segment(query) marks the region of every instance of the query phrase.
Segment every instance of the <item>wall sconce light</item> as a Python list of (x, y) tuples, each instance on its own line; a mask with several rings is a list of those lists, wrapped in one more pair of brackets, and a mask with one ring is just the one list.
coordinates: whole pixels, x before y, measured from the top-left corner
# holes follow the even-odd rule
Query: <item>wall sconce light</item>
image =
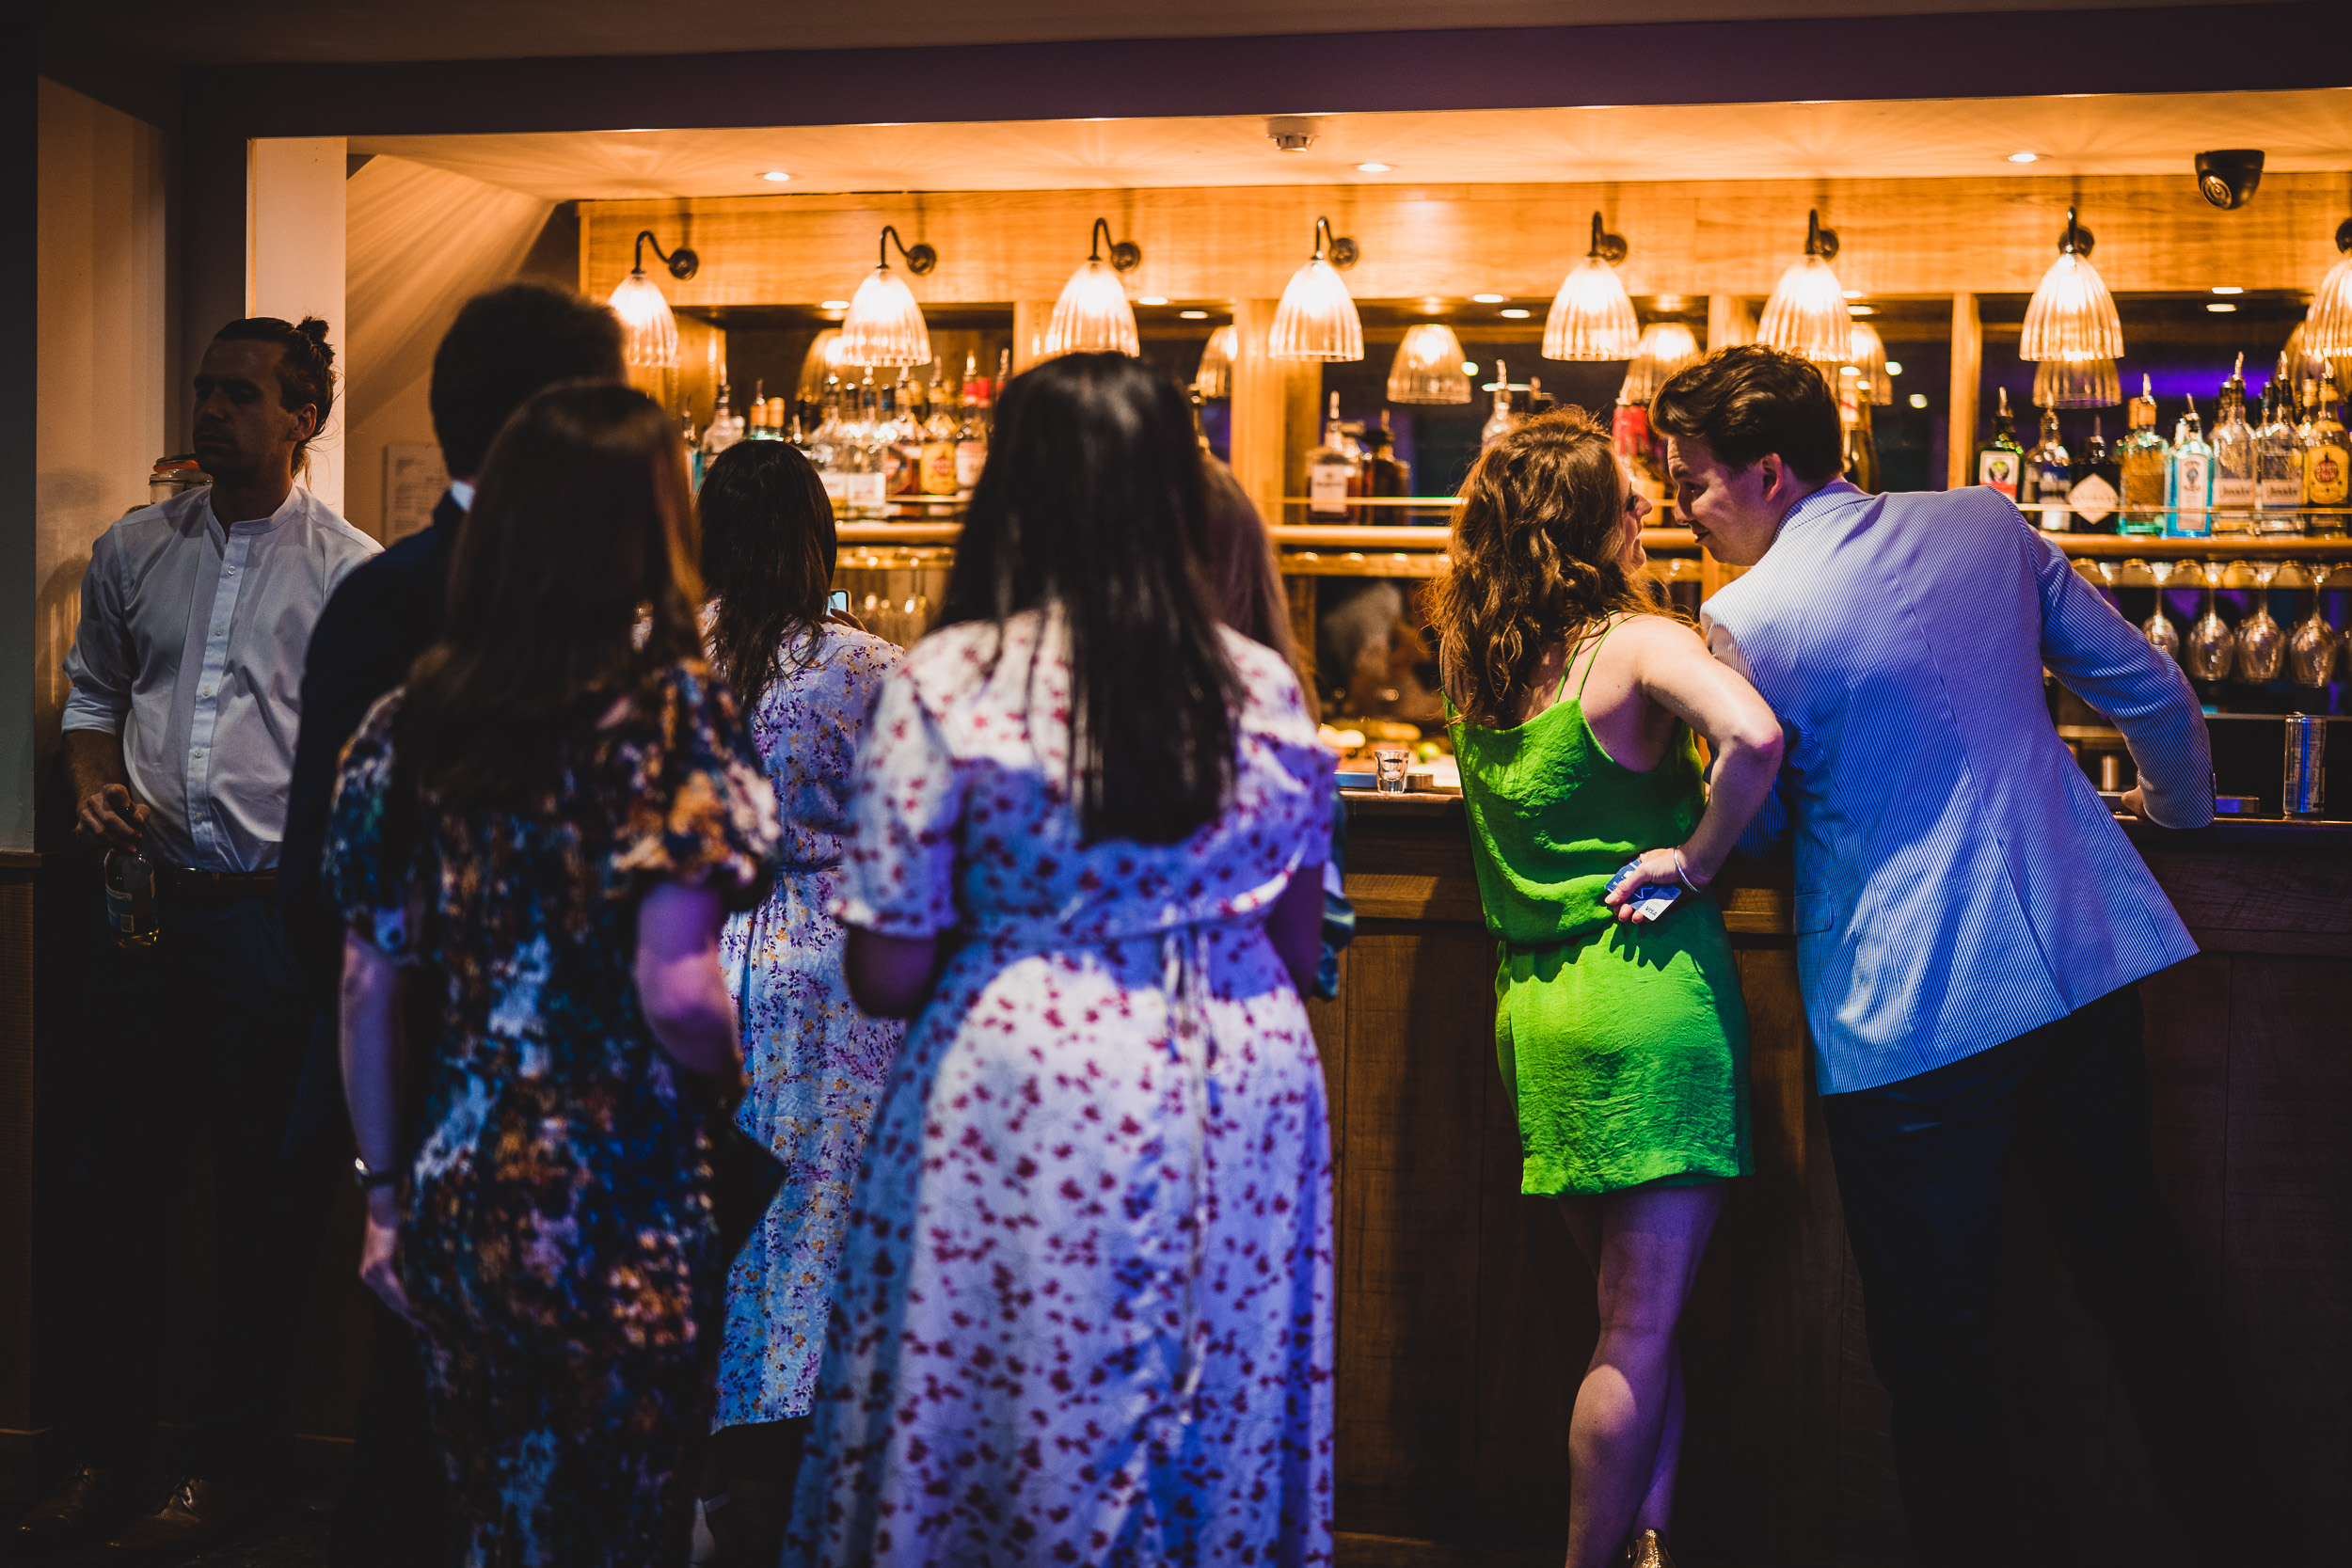
[(643, 256), (649, 244), (673, 277), (682, 281), (694, 277), (699, 266), (698, 253), (683, 245), (665, 254), (649, 230), (636, 236), (631, 273), (614, 289), (608, 302), (624, 325), (624, 359), (632, 368), (676, 370), (679, 361), (675, 314), (661, 291), (648, 277), (643, 265)]
[(1214, 329), (1207, 341), (1194, 380), (1194, 394), (1201, 400), (1230, 398), (1232, 366), (1238, 348), (1237, 327), (1230, 323)]
[(1845, 363), (1851, 350), (1851, 319), (1839, 283), (1828, 264), (1840, 251), (1837, 231), (1821, 228), (1816, 209), (1808, 213), (1808, 236), (1804, 256), (1784, 273), (1768, 302), (1758, 326), (1756, 341), (1764, 345), (1822, 364)]
[(1588, 255), (1569, 272), (1559, 288), (1549, 313), (1541, 351), (1546, 358), (1572, 361), (1631, 360), (1636, 352), (1642, 330), (1628, 292), (1614, 265), (1629, 254), (1625, 238), (1605, 231), (1601, 214), (1594, 212)]
[(1110, 239), (1108, 220), (1097, 217), (1090, 231), (1090, 254), (1062, 289), (1049, 321), (1041, 351), (1046, 357), (1075, 352), (1117, 352), (1135, 356), (1139, 354), (1139, 340), (1135, 315), (1120, 277), (1137, 268), (1143, 252), (1132, 242), (1110, 243), (1107, 261), (1102, 251)]
[(885, 226), (882, 232), (877, 268), (858, 285), (841, 325), (840, 356), (844, 363), (878, 367), (912, 366), (926, 363), (932, 357), (927, 327), (920, 309), (905, 280), (889, 263), (889, 248), (896, 244), (910, 274), (926, 277), (937, 266), (937, 253), (926, 243), (907, 247), (893, 225)]
[(2304, 353), (2320, 358), (2332, 359), (2352, 354), (2352, 218), (2340, 225), (2334, 236), (2340, 258), (2319, 284), (2302, 328)]
[(1462, 404), (1471, 402), (1471, 388), (1461, 343), (1452, 328), (1439, 323), (1422, 323), (1407, 328), (1387, 377), (1386, 399), (1395, 404)]
[(1694, 332), (1681, 321), (1661, 321), (1644, 328), (1619, 395), (1621, 404), (1647, 404), (1669, 378), (1702, 356)]
[(1333, 236), (1328, 219), (1317, 217), (1314, 251), (1287, 284), (1269, 334), (1267, 352), (1271, 358), (1286, 360), (1358, 361), (1365, 357), (1359, 314), (1338, 269), (1351, 267), (1360, 256), (1355, 239)]
[(2111, 293), (2089, 259), (2096, 240), (2090, 230), (2076, 223), (2076, 210), (2070, 205), (2058, 257), (2037, 287), (2026, 312), (2019, 348), (2021, 359), (2076, 361), (2121, 358), (2124, 350), (2120, 320)]

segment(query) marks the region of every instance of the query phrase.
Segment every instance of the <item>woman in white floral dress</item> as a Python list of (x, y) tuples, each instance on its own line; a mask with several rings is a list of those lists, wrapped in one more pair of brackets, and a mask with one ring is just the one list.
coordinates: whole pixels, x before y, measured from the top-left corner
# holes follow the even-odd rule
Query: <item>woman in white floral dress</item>
[(1201, 468), (1184, 400), (1145, 365), (1115, 354), (1053, 359), (1009, 384), (937, 629), (887, 679), (861, 756), (844, 899), (852, 988), (868, 1009), (917, 1015), (878, 1115), (844, 1251), (841, 1286), (784, 1560), (854, 1563), (1315, 1564), (1331, 1560), (1331, 1176), (1323, 1077), (1297, 988), (1314, 967), (1333, 774), (1293, 673), (1279, 656), (1222, 627), (1200, 572)]
[(736, 689), (776, 797), (784, 831), (776, 878), (763, 903), (726, 921), (720, 952), (740, 1023), (749, 1088), (737, 1121), (771, 1148), (786, 1169), (778, 1193), (730, 1269), (714, 1417), (714, 1467), (703, 1489), (711, 1528), (726, 1560), (772, 1565), (823, 1346), (850, 1191), (878, 1095), (903, 1038), (903, 1023), (859, 1012), (843, 979), (844, 929), (827, 910), (839, 889), (853, 760), (879, 686), (900, 657), (892, 643), (826, 617), (835, 550), (834, 521), (818, 476), (803, 453), (784, 443), (739, 443), (714, 461), (700, 494), (704, 578), (716, 599), (707, 627), (714, 664)]

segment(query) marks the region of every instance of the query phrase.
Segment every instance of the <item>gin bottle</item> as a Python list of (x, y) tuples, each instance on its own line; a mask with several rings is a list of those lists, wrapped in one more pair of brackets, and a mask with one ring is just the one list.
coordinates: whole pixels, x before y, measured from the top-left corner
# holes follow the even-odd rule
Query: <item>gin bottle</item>
[(2169, 458), (2167, 525), (2167, 536), (2201, 538), (2211, 536), (2213, 496), (2212, 449), (2203, 437), (2192, 396), (2178, 427)]
[[(2157, 413), (2149, 377), (2143, 376), (2143, 393), (2129, 404), (2129, 431), (2118, 449), (2122, 503), (2119, 531), (2125, 534), (2154, 535), (2163, 531), (2167, 498), (2169, 448), (2156, 428)], [(2298, 467), (2296, 473), (2298, 499), (2300, 479)]]
[(2218, 535), (2254, 532), (2258, 479), (2255, 431), (2244, 415), (2243, 354), (2239, 355), (2231, 378), (2222, 387), (2213, 444), (2214, 532)]
[(2280, 379), (2274, 375), (2265, 392), (2262, 425), (2256, 435), (2258, 527), (2265, 534), (2294, 534), (2303, 531), (2301, 510), (2303, 484), (2301, 456), (2281, 391)]

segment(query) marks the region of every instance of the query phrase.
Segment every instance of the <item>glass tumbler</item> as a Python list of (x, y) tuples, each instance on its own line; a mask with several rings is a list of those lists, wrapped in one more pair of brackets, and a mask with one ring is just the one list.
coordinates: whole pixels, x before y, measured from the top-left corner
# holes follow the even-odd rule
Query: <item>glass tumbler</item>
[(1410, 753), (1403, 748), (1382, 748), (1374, 752), (1376, 789), (1382, 793), (1405, 793), (1407, 785), (1407, 769)]

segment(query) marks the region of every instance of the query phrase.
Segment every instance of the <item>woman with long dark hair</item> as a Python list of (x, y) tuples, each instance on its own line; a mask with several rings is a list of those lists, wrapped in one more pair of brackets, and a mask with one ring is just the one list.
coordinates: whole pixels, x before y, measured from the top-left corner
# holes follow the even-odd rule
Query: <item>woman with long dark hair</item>
[(777, 875), (759, 906), (726, 921), (720, 952), (740, 1023), (750, 1088), (737, 1120), (781, 1162), (785, 1176), (757, 1229), (735, 1259), (729, 1276), (706, 1510), (723, 1562), (774, 1564), (825, 1338), (850, 1192), (879, 1091), (904, 1037), (900, 1021), (868, 1016), (853, 1006), (842, 966), (847, 934), (827, 908), (840, 891), (854, 758), (882, 677), (899, 662), (897, 647), (826, 613), (837, 546), (834, 515), (818, 473), (800, 451), (783, 442), (740, 442), (715, 459), (700, 490), (703, 577), (713, 598), (706, 615), (711, 660), (740, 702), (777, 799), (783, 832)]
[[(721, 917), (764, 888), (777, 834), (772, 797), (732, 702), (701, 659), (694, 516), (677, 433), (656, 404), (626, 387), (571, 383), (541, 392), (516, 413), (492, 446), (454, 552), (441, 637), (370, 714), (345, 754), (326, 837), (326, 884), (346, 923), (342, 1024), (346, 1088), (370, 1199), (361, 1278), (421, 1329), (433, 1413), (471, 1565), (683, 1564), (690, 1546), (695, 1476), (708, 1425), (712, 1316), (724, 1275), (710, 1224), (707, 1128), (742, 1088), (735, 1028), (717, 958)], [(408, 1005), (438, 1015), (417, 1135), (400, 1129), (397, 1006), (405, 974)]]
[(1332, 769), (1291, 671), (1278, 656), (1222, 626), (1203, 573), (1203, 472), (1186, 403), (1141, 361), (1106, 353), (1055, 358), (1009, 383), (936, 628), (886, 681), (860, 763), (845, 899), (850, 985), (867, 1010), (914, 1019), (883, 1098), (861, 1176), (786, 1559), (831, 1563), (1327, 1561), (1331, 1549), (1331, 1214), (1324, 1083), (1299, 992), (1312, 974)]
[[(1454, 524), (1450, 573), (1433, 583), (1432, 606), (1486, 920), (1502, 951), (1496, 980), (1498, 1060), (1520, 1126), (1523, 1193), (1558, 1198), (1569, 1232), (1597, 1276), (1600, 1335), (1571, 1417), (1567, 1568), (1664, 1564), (1684, 1417), (1677, 1324), (1728, 1180), (1750, 1171), (1745, 1011), (1722, 913), (1705, 891), (1772, 786), (1783, 747), (1777, 721), (1752, 687), (1635, 586), (1646, 501), (1632, 490), (1605, 430), (1573, 408), (1525, 421), (1482, 454), (1463, 486)], [(1638, 916), (1632, 899), (1653, 888), (1679, 898), (1655, 919)], [(1715, 761), (1705, 774), (1692, 736), (1705, 736)]]

